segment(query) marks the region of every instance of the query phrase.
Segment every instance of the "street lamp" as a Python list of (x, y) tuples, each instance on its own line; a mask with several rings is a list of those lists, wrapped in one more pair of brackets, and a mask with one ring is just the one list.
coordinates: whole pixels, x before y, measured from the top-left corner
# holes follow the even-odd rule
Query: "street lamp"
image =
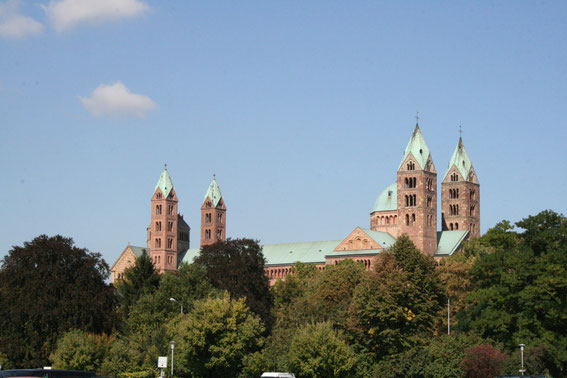
[(171, 297), (170, 300), (170, 301), (178, 303), (180, 303), (181, 309), (181, 314), (183, 314), (183, 305), (182, 303), (177, 301), (176, 299)]
[(171, 378), (173, 378), (173, 369), (174, 355), (175, 341), (170, 341), (171, 351)]
[(524, 350), (525, 344), (519, 344), (519, 345), (521, 352), (521, 368), (519, 371), (522, 375), (523, 377), (527, 369), (524, 369)]

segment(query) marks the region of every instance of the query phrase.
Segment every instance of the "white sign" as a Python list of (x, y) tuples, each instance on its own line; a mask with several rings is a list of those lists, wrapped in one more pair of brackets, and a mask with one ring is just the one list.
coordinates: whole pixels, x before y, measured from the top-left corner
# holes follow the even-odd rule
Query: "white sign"
[(167, 368), (167, 359), (169, 359), (165, 356), (159, 356), (158, 359), (158, 368)]

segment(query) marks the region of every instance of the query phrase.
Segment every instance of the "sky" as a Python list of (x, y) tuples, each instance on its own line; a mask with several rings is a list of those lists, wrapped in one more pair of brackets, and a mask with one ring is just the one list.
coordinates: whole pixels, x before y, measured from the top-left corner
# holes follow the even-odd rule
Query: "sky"
[(567, 156), (567, 1), (220, 1), (70, 0), (34, 1), (0, 0), (0, 167), (2, 174), (0, 198), (0, 256), (41, 234), (72, 236), (77, 246), (100, 253), (111, 266), (128, 244), (145, 246), (151, 195), (166, 163), (179, 199), (179, 209), (191, 228), (191, 247), (199, 247), (200, 207), (214, 173), (227, 206), (227, 237), (252, 237), (264, 243), (344, 239), (356, 226), (369, 227), (369, 214), (378, 195), (396, 179), (396, 171), (419, 115), (419, 124), (436, 166), (439, 186), (462, 130), (463, 140), (480, 182), (481, 232), (506, 219), (515, 222), (546, 209), (567, 213), (565, 197)]

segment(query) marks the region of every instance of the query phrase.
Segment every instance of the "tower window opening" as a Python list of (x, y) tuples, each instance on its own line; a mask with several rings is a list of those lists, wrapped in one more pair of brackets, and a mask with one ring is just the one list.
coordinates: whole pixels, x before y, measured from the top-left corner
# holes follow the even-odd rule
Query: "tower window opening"
[(409, 214), (406, 214), (406, 224), (408, 227), (410, 223), (410, 219)]
[(432, 205), (432, 198), (431, 196), (427, 196), (427, 207), (431, 207)]
[(205, 221), (206, 223), (210, 223), (211, 221), (211, 213), (206, 213), (205, 216)]
[(458, 230), (459, 228), (458, 223), (455, 223), (455, 230)]
[(167, 231), (171, 232), (172, 230), (173, 232), (173, 222), (169, 221), (171, 222), (168, 222)]
[(416, 215), (414, 214), (412, 214), (412, 226), (415, 224), (416, 220)]
[(454, 227), (453, 223), (450, 223), (450, 230), (454, 230)]
[(205, 239), (210, 239), (211, 237), (211, 231), (207, 229), (206, 231), (205, 229)]
[(155, 247), (157, 248), (161, 248), (161, 238), (156, 238), (155, 241)]
[(167, 241), (167, 248), (170, 249), (173, 247), (173, 240), (172, 238), (168, 238)]
[(217, 240), (221, 240), (222, 238), (222, 230), (218, 229), (217, 232)]
[(161, 231), (161, 222), (157, 221), (159, 222), (155, 222), (155, 227), (156, 231)]
[(476, 190), (472, 189), (470, 191), (470, 199), (475, 199), (475, 191)]
[(162, 205), (156, 205), (156, 215), (160, 215), (162, 212)]
[(156, 196), (157, 199), (161, 199), (162, 198), (162, 194), (161, 193), (157, 193)]
[(407, 170), (415, 170), (415, 163), (413, 161), (409, 161), (407, 165)]
[(173, 215), (174, 211), (174, 206), (172, 205), (168, 205), (168, 215)]
[(222, 223), (222, 215), (220, 212), (217, 216), (217, 221), (220, 223)]
[(451, 180), (452, 182), (456, 182), (459, 181), (458, 175), (455, 173), (454, 172), (451, 176)]
[(472, 205), (470, 207), (470, 216), (474, 216), (474, 213), (475, 207), (476, 206)]

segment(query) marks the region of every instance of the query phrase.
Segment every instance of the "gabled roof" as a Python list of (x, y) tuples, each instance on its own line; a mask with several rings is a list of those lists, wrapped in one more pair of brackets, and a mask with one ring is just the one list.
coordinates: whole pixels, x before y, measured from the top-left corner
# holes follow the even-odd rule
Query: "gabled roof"
[(385, 249), (391, 247), (396, 241), (396, 239), (390, 234), (386, 232), (380, 231), (370, 230), (372, 229), (361, 228), (364, 232), (380, 245), (381, 247)]
[(371, 213), (378, 211), (392, 211), (397, 209), (397, 183), (393, 183), (384, 190), (378, 197), (375, 202)]
[(214, 176), (213, 179), (205, 195), (204, 200), (205, 200), (205, 202), (208, 197), (216, 208), (219, 202), (222, 197), (219, 186), (218, 185)]
[(462, 138), (459, 138), (459, 141), (448, 165), (448, 168), (443, 179), (444, 181), (449, 171), (453, 165), (459, 170), (459, 172), (463, 178), (463, 180), (468, 181), (469, 174), (472, 167), (472, 164), (463, 143)]
[(167, 198), (167, 197), (172, 189), (173, 189), (173, 185), (171, 179), (167, 170), (167, 167), (165, 167), (164, 170), (161, 175), (155, 188), (154, 192), (159, 188), (165, 197)]
[(137, 258), (141, 257), (144, 251), (145, 251), (148, 256), (150, 255), (150, 249), (145, 247), (133, 246), (129, 244), (128, 244), (124, 250), (120, 255), (113, 265), (112, 264), (111, 271), (112, 271), (116, 265), (121, 259), (128, 250), (131, 250), (134, 254), (136, 258)]
[(266, 260), (266, 265), (282, 265), (293, 264), (298, 261), (305, 263), (325, 263), (325, 255), (332, 254), (334, 249), (339, 245), (342, 240), (332, 240), (330, 241), (324, 241), (302, 242), (292, 243), (268, 244), (262, 245), (262, 251)]
[(438, 244), (437, 249), (434, 256), (438, 257), (447, 256), (451, 256), (455, 252), (465, 239), (469, 232), (468, 230), (455, 230), (451, 231), (441, 231), (437, 232), (437, 236)]
[(424, 170), (426, 166), (427, 161), (430, 155), (430, 152), (428, 148), (424, 138), (421, 132), (418, 124), (416, 124), (414, 131), (406, 148), (402, 159), (398, 168), (399, 170), (404, 162), (411, 153), (416, 160), (420, 167), (420, 169)]

